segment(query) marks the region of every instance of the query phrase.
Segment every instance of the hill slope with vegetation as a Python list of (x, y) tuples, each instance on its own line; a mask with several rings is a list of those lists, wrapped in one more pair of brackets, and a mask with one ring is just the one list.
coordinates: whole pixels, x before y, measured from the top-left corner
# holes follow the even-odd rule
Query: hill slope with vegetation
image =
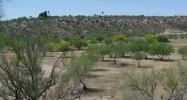
[(159, 33), (163, 33), (165, 30), (170, 29), (178, 30), (187, 32), (187, 17), (185, 16), (142, 16), (144, 15), (138, 16), (87, 16), (81, 15), (77, 16), (73, 16), (69, 15), (71, 16), (61, 16), (63, 17), (55, 16), (50, 16), (46, 18), (29, 18), (23, 17), (15, 19), (5, 21), (1, 21), (1, 23), (3, 27), (2, 34), (10, 33), (19, 34), (32, 34), (30, 33), (37, 34), (59, 34), (60, 36), (69, 35), (86, 35), (90, 34), (94, 35), (100, 33), (108, 35), (115, 34), (124, 34), (128, 36), (132, 36), (136, 35), (141, 36), (148, 33), (152, 33), (154, 34)]

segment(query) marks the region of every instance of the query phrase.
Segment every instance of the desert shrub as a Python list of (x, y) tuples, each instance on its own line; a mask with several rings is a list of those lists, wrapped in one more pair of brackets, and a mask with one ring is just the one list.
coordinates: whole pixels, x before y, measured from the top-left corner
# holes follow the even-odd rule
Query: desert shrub
[(110, 54), (111, 57), (115, 59), (113, 60), (115, 65), (116, 63), (116, 58), (124, 56), (126, 51), (127, 51), (127, 50), (126, 46), (127, 48), (127, 43), (123, 41), (119, 41), (113, 44), (110, 44), (110, 47), (109, 48), (111, 49)]
[(101, 34), (99, 34), (94, 38), (97, 38), (95, 39), (99, 41), (99, 42), (100, 44), (102, 40), (103, 41), (105, 38), (105, 36)]
[(160, 42), (169, 42), (169, 41), (166, 35), (159, 35), (157, 36), (156, 37), (157, 41)]
[(185, 34), (180, 34), (179, 38), (180, 36), (180, 39), (184, 39), (185, 38)]
[(145, 38), (147, 42), (152, 44), (153, 43), (157, 42), (156, 36), (152, 34), (146, 34)]
[(74, 85), (77, 85), (82, 84), (83, 86), (83, 90), (86, 90), (87, 89), (84, 79), (85, 81), (85, 79), (89, 74), (89, 73), (94, 66), (98, 59), (97, 57), (92, 55), (86, 54), (82, 54), (82, 55), (78, 57), (74, 56), (73, 55), (70, 59), (70, 61), (67, 65), (67, 73), (70, 73), (70, 78), (71, 76), (73, 80), (76, 84)]
[(111, 38), (105, 38), (104, 41), (104, 43), (108, 45), (114, 42), (113, 41)]
[(48, 35), (47, 37), (47, 41), (50, 43), (57, 43), (61, 42), (61, 40), (57, 34), (53, 34), (55, 35)]
[[(160, 97), (160, 99), (167, 100), (171, 100), (175, 99), (177, 100), (181, 100), (185, 99), (185, 95), (187, 94), (186, 90), (187, 76), (187, 70), (186, 63), (183, 63), (178, 61), (174, 66), (170, 66), (169, 68), (165, 68), (161, 70), (158, 71), (154, 70), (151, 71), (146, 69), (142, 69), (142, 70), (137, 72), (133, 70), (128, 71), (126, 70), (122, 71), (121, 78), (120, 77), (121, 82), (122, 90), (124, 97), (122, 97), (126, 100), (153, 100), (157, 98), (155, 97)], [(161, 93), (158, 93), (154, 91), (158, 88), (158, 87), (156, 86), (159, 86)]]
[(175, 98), (177, 100), (182, 100), (184, 99), (184, 95), (186, 95), (187, 91), (186, 93), (186, 88), (187, 84), (186, 86), (187, 76), (187, 70), (186, 63), (184, 63), (177, 61), (175, 65), (174, 63), (174, 66), (170, 66), (169, 68), (165, 68), (161, 70), (163, 71), (159, 71), (158, 76), (158, 80), (160, 84), (163, 88), (166, 93), (165, 97), (164, 98), (168, 100), (171, 100)]
[(76, 40), (71, 40), (71, 45), (72, 45), (80, 50), (82, 47), (85, 47), (89, 44), (87, 42), (83, 40), (78, 39)]
[(54, 49), (55, 43), (49, 43), (46, 45), (46, 49), (49, 51), (54, 51)]
[(174, 39), (178, 39), (178, 35), (174, 34), (172, 38)]
[(65, 41), (69, 41), (73, 38), (70, 36), (64, 36), (62, 39)]
[(88, 45), (85, 50), (85, 52), (91, 55), (99, 56), (98, 55), (99, 50), (98, 52), (99, 45), (93, 44), (89, 45)]
[(63, 56), (66, 56), (66, 54), (68, 51), (72, 51), (74, 49), (70, 44), (69, 42), (60, 42), (62, 43), (58, 43), (54, 45), (54, 49), (57, 51), (63, 52)]
[(93, 44), (97, 44), (99, 42), (95, 39), (92, 39), (88, 41), (90, 42), (88, 43)]
[(98, 55), (100, 55), (100, 57), (102, 60), (103, 61), (106, 55), (108, 55), (111, 51), (110, 46), (104, 44), (100, 44), (102, 45), (99, 45), (97, 49), (98, 49)]
[(122, 97), (126, 100), (153, 100), (154, 98), (154, 94), (155, 96), (154, 92), (158, 84), (157, 77), (157, 75), (156, 75), (154, 70), (152, 70), (152, 72), (147, 71), (146, 69), (142, 69), (140, 72), (136, 72), (131, 70), (129, 71), (122, 71), (121, 78), (122, 76), (121, 81), (121, 83), (123, 87), (123, 91), (124, 97)]
[(9, 42), (5, 40), (7, 39), (6, 38), (9, 36), (5, 35), (1, 35), (0, 38), (0, 48), (1, 46), (0, 50), (2, 50), (6, 48), (7, 48), (7, 46), (5, 42)]
[(138, 67), (142, 67), (140, 65), (141, 60), (145, 58), (146, 55), (145, 52), (141, 51), (136, 51), (138, 52), (134, 52), (132, 55), (132, 58), (136, 60), (138, 64)]
[(121, 35), (116, 35), (116, 37), (115, 35), (113, 39), (115, 42), (119, 41), (123, 41), (127, 42), (128, 40), (125, 36)]
[(83, 40), (88, 41), (94, 39), (94, 36), (90, 35), (86, 35), (88, 36), (84, 36)]
[(166, 36), (170, 39), (174, 38), (173, 37), (173, 36), (174, 35), (170, 34)]
[(168, 37), (170, 39), (178, 39), (178, 35), (174, 34), (169, 34)]
[(181, 46), (183, 47), (179, 47), (179, 50), (178, 48), (177, 53), (181, 55), (183, 60), (184, 60), (187, 55), (187, 46)]

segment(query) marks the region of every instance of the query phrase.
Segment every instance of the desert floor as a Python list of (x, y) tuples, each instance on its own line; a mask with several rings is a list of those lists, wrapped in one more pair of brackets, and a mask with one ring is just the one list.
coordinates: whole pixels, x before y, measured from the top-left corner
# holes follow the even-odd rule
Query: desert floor
[[(113, 59), (111, 58), (106, 57), (104, 60), (105, 61), (99, 61), (91, 72), (91, 77), (85, 80), (87, 88), (89, 89), (81, 96), (81, 100), (121, 100), (122, 91), (119, 77), (121, 77), (120, 74), (123, 70), (130, 70), (141, 71), (142, 68), (149, 70), (153, 69), (156, 70), (160, 70), (160, 69), (169, 67), (175, 65), (175, 64), (177, 60), (181, 60), (182, 58), (179, 54), (175, 53), (172, 53), (171, 55), (166, 58), (165, 59), (164, 61), (160, 61), (157, 56), (148, 56), (148, 59), (145, 59), (141, 61), (141, 68), (138, 68), (137, 66), (137, 62), (134, 60), (128, 57), (122, 58), (117, 58), (117, 64), (113, 64)], [(47, 72), (49, 72), (52, 67), (52, 66), (55, 61), (61, 54), (60, 52), (52, 52), (48, 54), (48, 55), (43, 61), (43, 69)], [(187, 45), (187, 39), (179, 39), (175, 40), (170, 40), (170, 44), (172, 44), (176, 50), (181, 46)], [(84, 51), (82, 50), (76, 50), (74, 53), (74, 54), (79, 55)], [(62, 64), (58, 66), (60, 67), (64, 66)]]

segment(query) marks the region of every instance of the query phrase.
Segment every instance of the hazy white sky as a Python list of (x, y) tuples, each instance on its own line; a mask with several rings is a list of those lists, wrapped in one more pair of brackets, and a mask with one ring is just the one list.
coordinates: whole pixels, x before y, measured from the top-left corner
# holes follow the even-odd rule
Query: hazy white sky
[(40, 13), (46, 11), (50, 11), (51, 16), (58, 15), (56, 16), (71, 15), (91, 15), (95, 14), (99, 15), (100, 14), (104, 11), (104, 15), (150, 15), (148, 16), (156, 15), (162, 16), (162, 15), (166, 16), (183, 15), (187, 15), (187, 0), (11, 0), (11, 2), (4, 2), (3, 6), (4, 12), (4, 16), (3, 20), (11, 19), (25, 16), (26, 17), (32, 16), (33, 17), (37, 17)]

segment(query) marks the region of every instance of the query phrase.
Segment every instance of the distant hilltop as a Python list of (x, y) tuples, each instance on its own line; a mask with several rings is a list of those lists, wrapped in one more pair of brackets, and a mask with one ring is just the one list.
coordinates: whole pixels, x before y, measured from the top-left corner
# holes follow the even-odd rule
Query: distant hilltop
[[(2, 21), (1, 23), (3, 27), (1, 34), (11, 33), (12, 34), (41, 34), (45, 35), (50, 34), (58, 34), (59, 36), (72, 35), (87, 35), (91, 34), (94, 35), (100, 33), (108, 35), (115, 34), (135, 35), (139, 35), (140, 36), (149, 33), (157, 34), (167, 32), (172, 32), (168, 30), (176, 30), (180, 32), (187, 32), (187, 17), (169, 16), (146, 16), (142, 15), (138, 16), (125, 16), (127, 15), (119, 16), (106, 16), (108, 15), (95, 17), (96, 16), (86, 16), (82, 15), (74, 16), (68, 15), (70, 16), (50, 16), (46, 18), (28, 18), (24, 17), (16, 19), (6, 21)], [(185, 15), (178, 15), (181, 16), (187, 16)]]

